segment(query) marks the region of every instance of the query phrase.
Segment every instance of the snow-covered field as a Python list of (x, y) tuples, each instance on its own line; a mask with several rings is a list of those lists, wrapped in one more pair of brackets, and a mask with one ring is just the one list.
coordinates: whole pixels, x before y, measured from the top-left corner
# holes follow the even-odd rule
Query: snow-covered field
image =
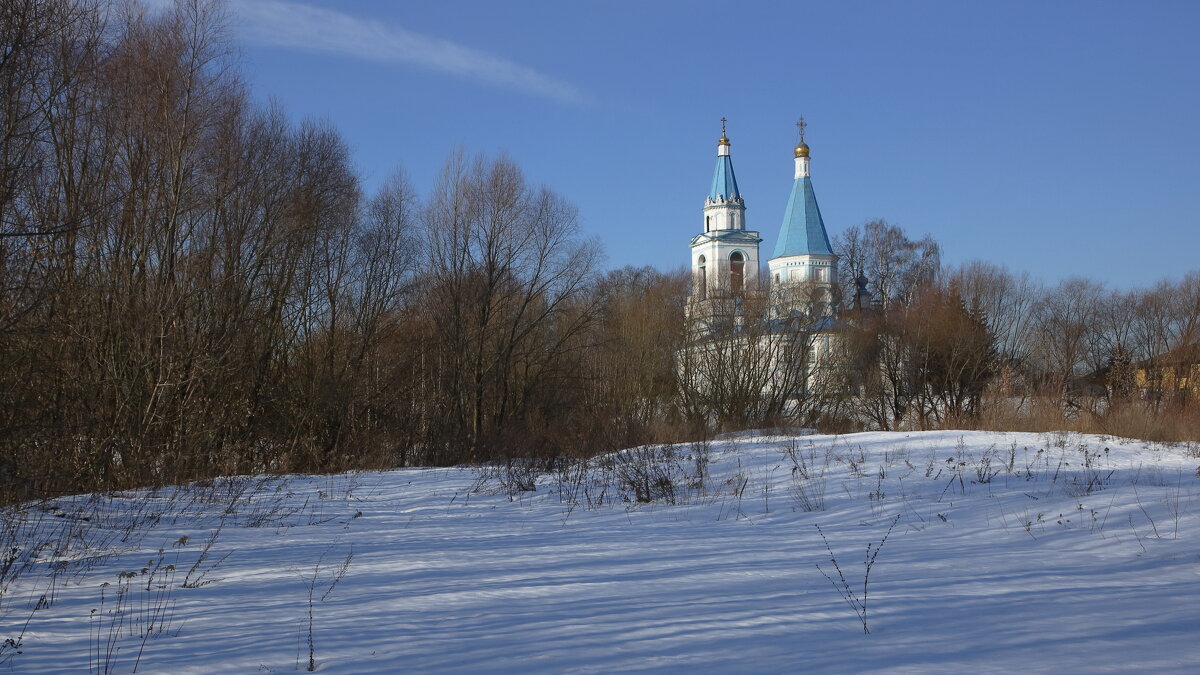
[[(1077, 434), (930, 432), (788, 437), (745, 434), (701, 445), (646, 449), (539, 474), (532, 493), (517, 490), (530, 477), (518, 469), (417, 469), (328, 477), (242, 478), (149, 493), (67, 499), (6, 514), (3, 540), (5, 593), (0, 611), (0, 639), (9, 638), (0, 655), (14, 672), (86, 672), (255, 673), (306, 670), (311, 649), (318, 672), (694, 671), (701, 672), (1193, 672), (1200, 662), (1200, 444), (1172, 446)], [(876, 550), (894, 520), (894, 528), (874, 561), (866, 591), (866, 625), (851, 604), (862, 601), (867, 545)]]

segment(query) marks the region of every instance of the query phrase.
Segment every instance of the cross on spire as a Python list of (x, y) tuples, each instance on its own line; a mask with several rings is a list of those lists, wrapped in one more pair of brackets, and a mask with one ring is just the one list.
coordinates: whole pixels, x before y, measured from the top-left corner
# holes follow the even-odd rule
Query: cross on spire
[(722, 137), (725, 137), (726, 133), (726, 125), (727, 119), (724, 117), (721, 118), (722, 128)]
[(805, 129), (807, 125), (802, 115), (796, 125), (799, 131), (799, 135), (800, 143), (805, 143)]

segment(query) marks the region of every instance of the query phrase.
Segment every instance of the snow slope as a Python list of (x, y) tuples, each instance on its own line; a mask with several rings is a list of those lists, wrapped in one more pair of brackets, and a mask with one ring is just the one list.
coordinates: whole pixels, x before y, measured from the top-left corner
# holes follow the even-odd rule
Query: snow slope
[[(19, 526), (17, 563), (32, 563), (7, 588), (0, 611), (0, 638), (21, 639), (19, 655), (10, 644), (0, 655), (17, 672), (138, 672), (211, 673), (289, 672), (308, 668), (310, 606), (314, 659), (319, 672), (1014, 672), (1193, 672), (1200, 662), (1200, 572), (1199, 445), (1172, 446), (1077, 434), (926, 432), (793, 437), (742, 435), (704, 445), (643, 450), (539, 475), (534, 492), (512, 492), (519, 470), (419, 469), (326, 477), (246, 478), (112, 497), (80, 497), (6, 513), (7, 532)], [(839, 576), (815, 525), (819, 525), (853, 593), (861, 597), (867, 545), (875, 547), (898, 518), (871, 571), (867, 608), (869, 633), (826, 576)], [(635, 502), (638, 468), (665, 474), (674, 484), (648, 481), (659, 501)], [(41, 550), (30, 550), (38, 537), (55, 541)]]

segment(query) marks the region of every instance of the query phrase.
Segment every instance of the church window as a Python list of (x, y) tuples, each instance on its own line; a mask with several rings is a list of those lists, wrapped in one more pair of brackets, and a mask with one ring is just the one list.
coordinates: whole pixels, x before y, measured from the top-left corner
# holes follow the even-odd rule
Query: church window
[(698, 259), (697, 277), (696, 279), (698, 296), (700, 301), (707, 300), (706, 266), (706, 258), (702, 254)]
[(736, 251), (730, 255), (730, 290), (734, 292), (739, 292), (743, 290), (744, 271), (745, 259), (742, 253)]
[(706, 216), (705, 219), (705, 231), (706, 233), (710, 231), (711, 227), (711, 216)]

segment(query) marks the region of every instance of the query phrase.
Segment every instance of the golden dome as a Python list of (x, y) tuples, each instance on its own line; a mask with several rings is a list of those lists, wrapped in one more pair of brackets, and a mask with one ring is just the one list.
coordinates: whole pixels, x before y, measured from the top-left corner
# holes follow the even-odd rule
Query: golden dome
[(810, 151), (808, 145), (802, 141), (795, 147), (794, 151), (795, 157), (808, 157)]
[(722, 145), (728, 145), (730, 144), (730, 140), (726, 137), (724, 132), (718, 142)]

